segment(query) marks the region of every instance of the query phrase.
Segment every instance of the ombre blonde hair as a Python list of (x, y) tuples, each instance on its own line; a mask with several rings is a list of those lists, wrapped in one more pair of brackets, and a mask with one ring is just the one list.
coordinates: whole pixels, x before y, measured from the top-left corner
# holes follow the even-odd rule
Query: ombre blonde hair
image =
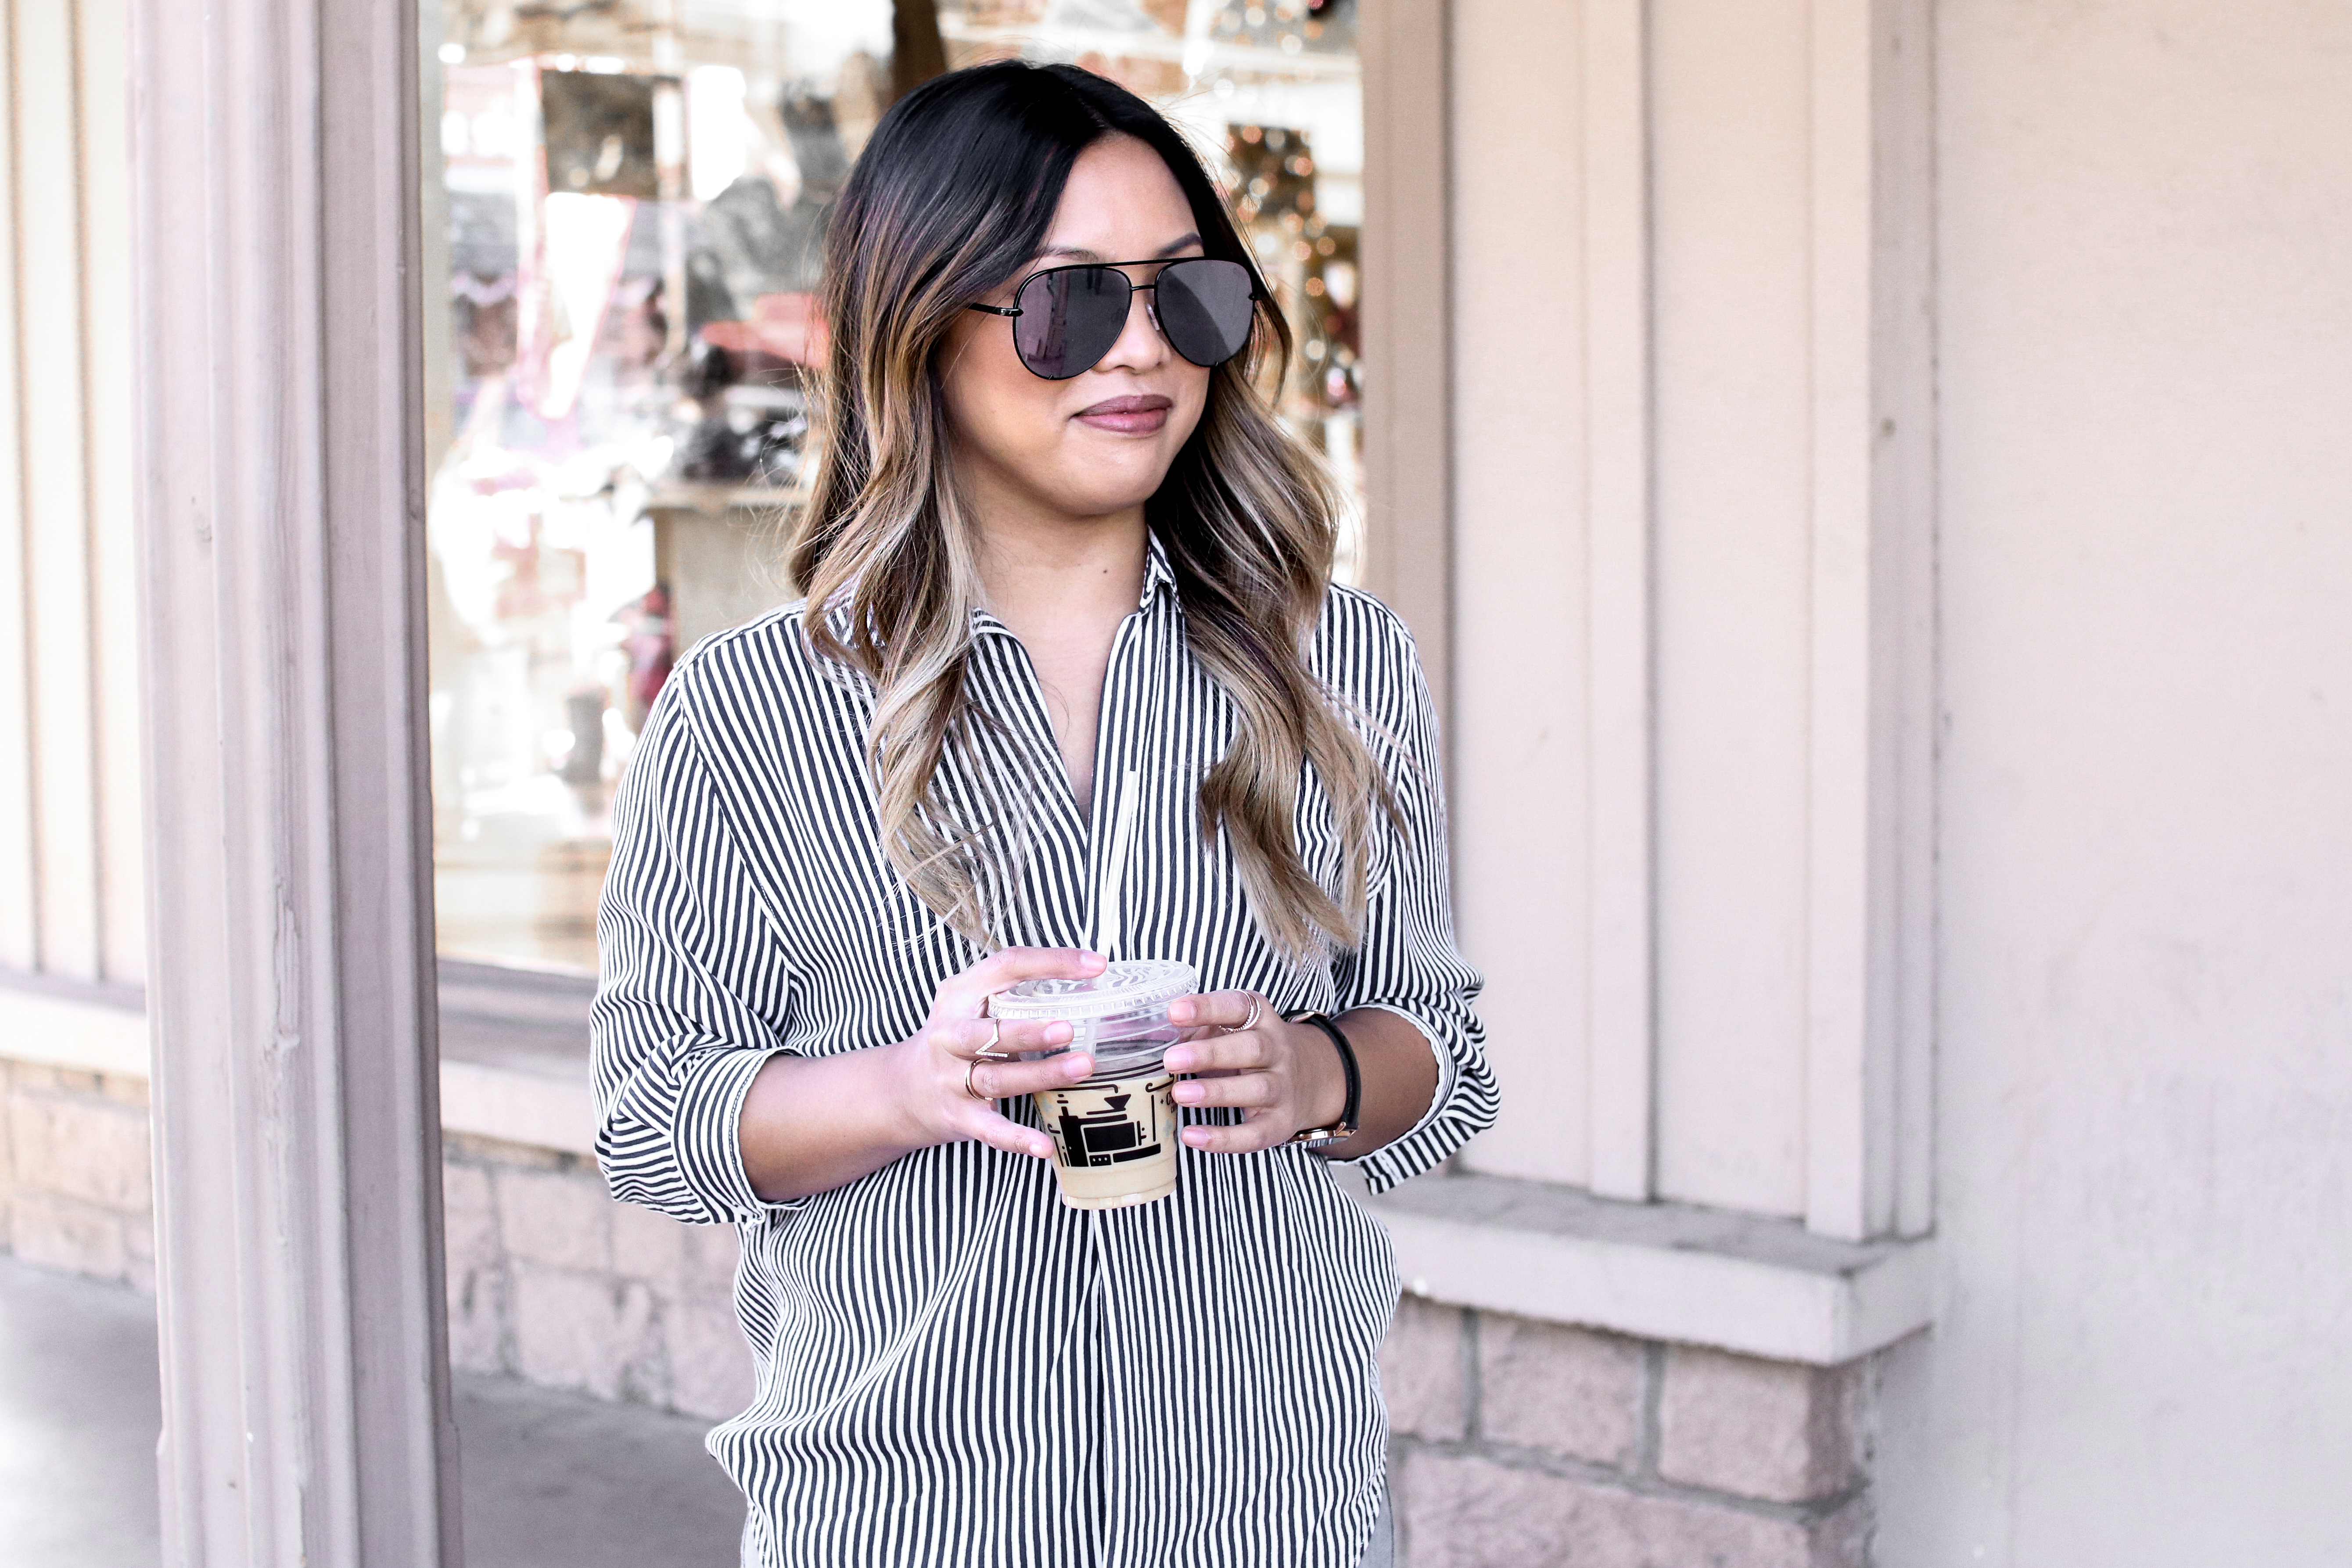
[[(1367, 742), (1372, 729), (1317, 683), (1306, 659), (1332, 568), (1339, 502), (1318, 464), (1278, 425), (1262, 384), (1280, 384), (1292, 336), (1213, 184), (1183, 139), (1152, 108), (1115, 84), (1073, 67), (1000, 62), (938, 77), (894, 105), (864, 151), (830, 223), (823, 307), (832, 337), (814, 402), (816, 453), (808, 495), (787, 543), (787, 568), (810, 601), (804, 623), (815, 651), (864, 675), (876, 692), (866, 746), (885, 850), (923, 902), (975, 942), (994, 945), (1020, 838), (1003, 830), (1024, 784), (967, 768), (977, 793), (950, 802), (937, 783), (950, 756), (977, 757), (972, 739), (988, 722), (965, 692), (973, 613), (983, 606), (973, 521), (958, 496), (938, 353), (968, 305), (999, 287), (1039, 252), (1076, 156), (1103, 135), (1128, 134), (1153, 147), (1186, 194), (1206, 254), (1249, 266), (1260, 299), (1249, 348), (1213, 372), (1202, 417), (1145, 510), (1177, 583), (1190, 650), (1232, 700), (1235, 738), (1199, 787), (1198, 825), (1205, 838), (1225, 832), (1252, 908), (1269, 939), (1295, 958), (1360, 940), (1376, 818), (1402, 826), (1388, 780)], [(1337, 894), (1319, 885), (1302, 859), (1294, 831), (1299, 794), (1309, 765), (1329, 798), (1343, 858)]]

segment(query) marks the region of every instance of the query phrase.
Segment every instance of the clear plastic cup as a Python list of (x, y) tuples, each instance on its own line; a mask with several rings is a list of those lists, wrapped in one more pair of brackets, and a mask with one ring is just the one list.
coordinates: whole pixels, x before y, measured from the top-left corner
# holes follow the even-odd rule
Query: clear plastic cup
[(991, 1016), (1000, 1019), (1069, 1023), (1074, 1033), (1071, 1044), (1043, 1056), (1080, 1049), (1095, 1057), (1096, 1074), (1083, 1082), (1032, 1095), (1040, 1122), (1055, 1141), (1056, 1173), (1064, 1204), (1078, 1209), (1104, 1209), (1150, 1203), (1175, 1190), (1179, 1121), (1172, 1094), (1174, 1077), (1163, 1068), (1165, 1052), (1182, 1034), (1168, 1018), (1169, 1003), (1197, 992), (1197, 973), (1191, 965), (1173, 961), (1139, 960), (1111, 963), (1102, 974), (1087, 980), (1041, 979), (1021, 983), (991, 998)]

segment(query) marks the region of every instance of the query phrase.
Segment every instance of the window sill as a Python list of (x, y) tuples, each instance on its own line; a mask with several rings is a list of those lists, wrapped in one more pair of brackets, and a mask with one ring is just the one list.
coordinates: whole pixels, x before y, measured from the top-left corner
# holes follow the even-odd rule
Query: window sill
[(0, 1057), (37, 1066), (147, 1079), (152, 1071), (143, 992), (135, 986), (69, 982), (5, 971), (0, 973)]
[[(588, 1066), (587, 1006), (593, 983), (445, 961), (441, 983), (442, 1120), (444, 1130), (583, 1155), (593, 1152), (594, 1120)], [(148, 1079), (152, 1073), (143, 994), (135, 987), (78, 984), (12, 973), (0, 974), (0, 1058), (48, 1068)]]
[(1616, 1202), (1547, 1184), (1496, 1177), (1432, 1175), (1373, 1199), (1347, 1184), (1390, 1229), (1407, 1290), (1436, 1301), (1663, 1341), (1701, 1344), (1769, 1359), (1821, 1365), (1839, 1364), (1890, 1345), (1932, 1323), (1935, 1278), (1933, 1238), (1853, 1244), (1814, 1236), (1794, 1222), (1679, 1204)]
[(592, 1154), (596, 1121), (590, 1084), (588, 1014), (594, 982), (583, 977), (443, 959), (439, 965), (442, 1117), (444, 1130), (583, 1155)]

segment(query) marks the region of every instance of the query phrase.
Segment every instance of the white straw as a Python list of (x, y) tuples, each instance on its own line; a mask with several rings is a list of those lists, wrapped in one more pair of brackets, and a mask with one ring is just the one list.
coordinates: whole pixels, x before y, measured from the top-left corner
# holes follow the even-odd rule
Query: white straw
[(1112, 832), (1096, 901), (1097, 951), (1107, 959), (1115, 958), (1123, 940), (1122, 917), (1124, 879), (1132, 842), (1139, 792), (1138, 772), (1130, 769), (1122, 777)]

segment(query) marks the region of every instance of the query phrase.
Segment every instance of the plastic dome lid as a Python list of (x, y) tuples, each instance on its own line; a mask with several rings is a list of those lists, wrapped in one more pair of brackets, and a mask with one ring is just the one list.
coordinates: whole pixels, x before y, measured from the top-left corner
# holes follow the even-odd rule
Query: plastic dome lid
[(990, 1015), (1000, 1019), (1076, 1022), (1120, 1016), (1166, 1005), (1198, 989), (1197, 973), (1189, 963), (1166, 960), (1131, 960), (1111, 962), (1101, 974), (1089, 979), (1039, 979), (1022, 982), (991, 997)]

